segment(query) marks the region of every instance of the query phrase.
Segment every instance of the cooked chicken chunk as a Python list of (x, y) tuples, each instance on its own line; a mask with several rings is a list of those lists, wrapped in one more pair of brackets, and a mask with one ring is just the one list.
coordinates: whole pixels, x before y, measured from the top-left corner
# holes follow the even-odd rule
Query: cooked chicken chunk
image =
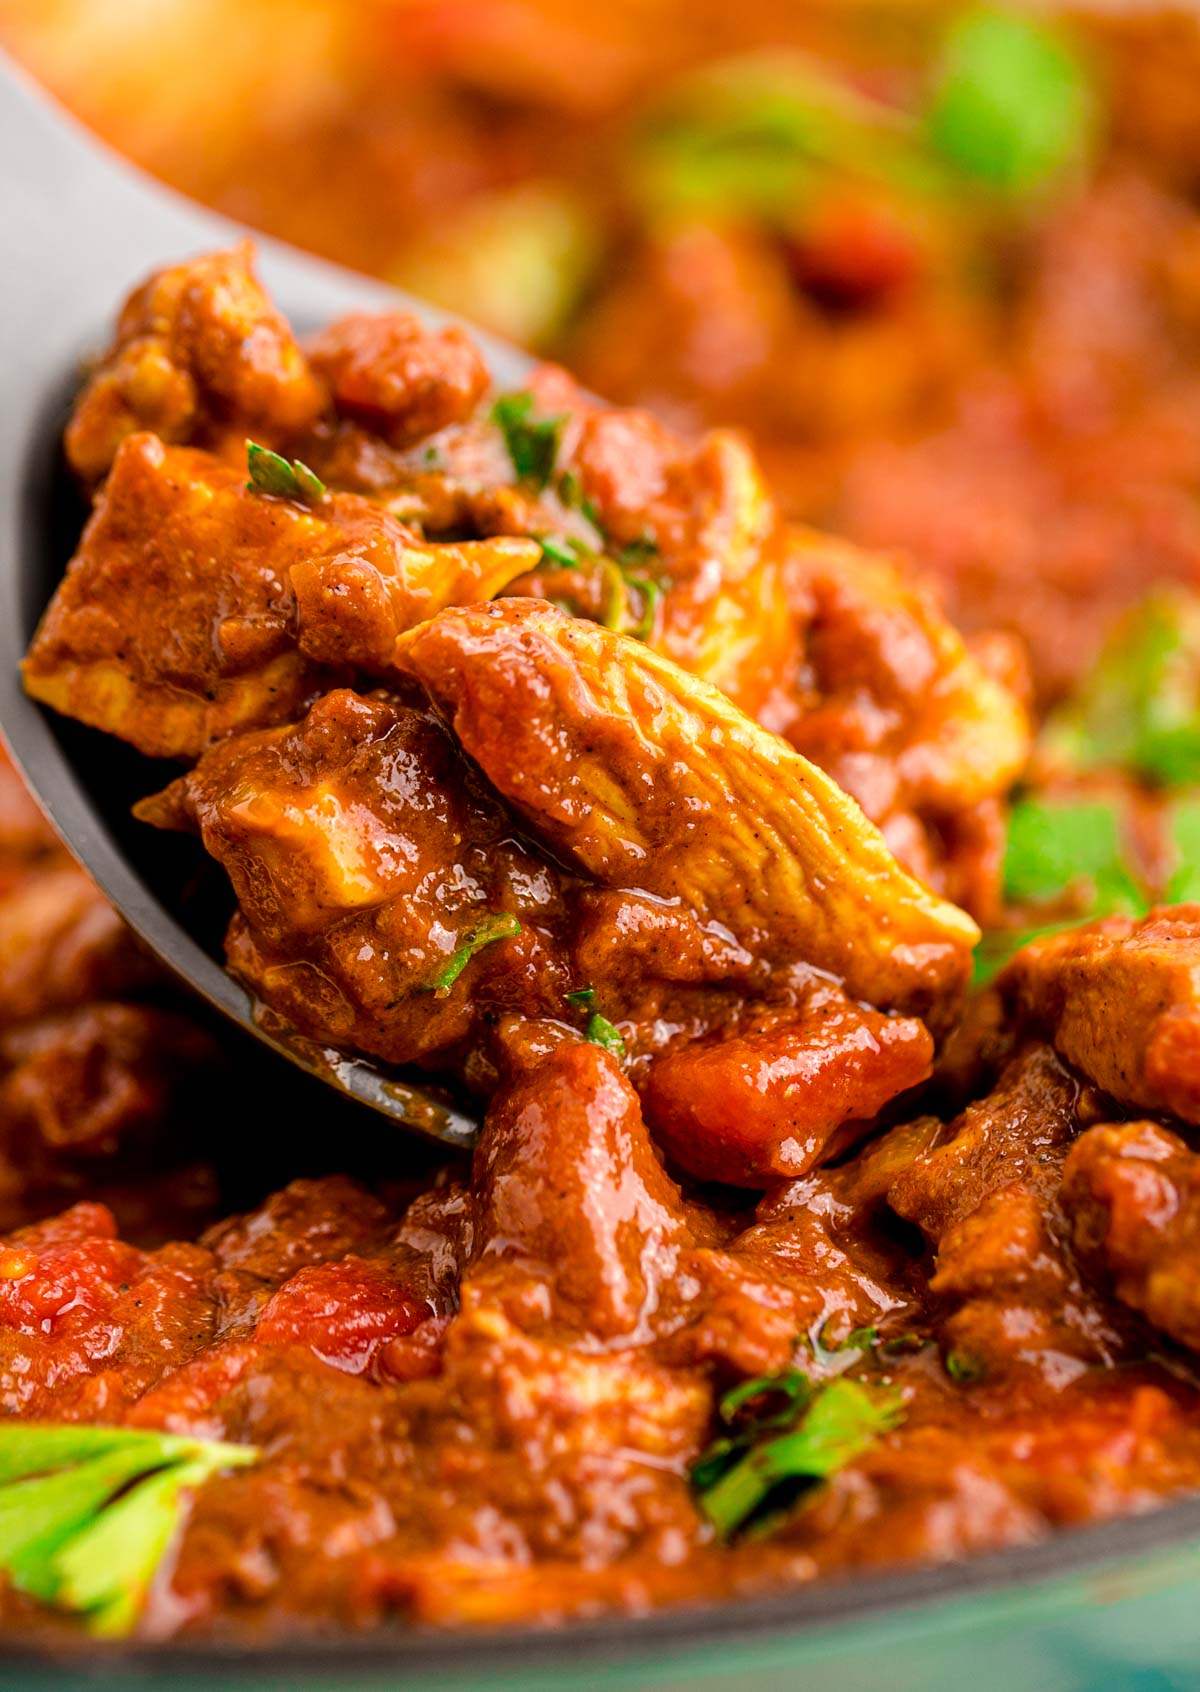
[(1063, 1200), (1074, 1227), (1074, 1242), (1083, 1260), (1108, 1275), (1118, 1296), (1159, 1328), (1193, 1350), (1200, 1350), (1200, 1158), (1178, 1135), (1150, 1121), (1093, 1127), (1074, 1144), (1064, 1168)]
[(24, 667), (31, 695), (154, 756), (195, 758), (212, 741), (240, 729), (293, 720), (316, 694), (356, 669), (386, 671), (398, 632), (449, 604), (486, 599), (527, 568), (538, 548), (520, 539), (428, 546), (379, 508), (354, 495), (330, 495), (314, 506), (258, 493), (240, 472), (195, 449), (168, 446), (144, 432), (124, 441), (76, 555), (39, 628)]
[(1080, 1085), (1045, 1045), (1032, 1044), (1019, 1051), (1006, 1066), (992, 1092), (966, 1109), (888, 1188), (888, 1202), (898, 1214), (918, 1225), (936, 1251), (929, 1288), (949, 1366), (965, 1382), (1022, 1371), (1049, 1371), (1064, 1384), (1094, 1363), (1111, 1363), (1124, 1355), (1130, 1339), (1119, 1309), (1083, 1278), (1071, 1247), (1070, 1228), (1059, 1201), (1064, 1159), (1080, 1125)]
[(149, 429), (166, 442), (214, 445), (230, 440), (236, 448), (247, 434), (275, 443), (311, 427), (326, 405), (323, 389), (309, 368), (285, 319), (272, 305), (253, 270), (253, 245), (249, 243), (158, 271), (128, 298), (119, 318), (113, 343), (81, 396), (66, 433), (67, 457), (84, 480), (96, 481), (107, 472), (122, 441), (132, 433)]
[(851, 994), (880, 1006), (939, 1011), (958, 998), (976, 931), (967, 915), (925, 891), (901, 870), (857, 807), (819, 770), (740, 714), (723, 696), (643, 646), (534, 602), (504, 600), (492, 606), (445, 613), (399, 641), (398, 664), (424, 684), (465, 750), (554, 852), (602, 884), (638, 887), (659, 898), (676, 901), (723, 927), (773, 971), (809, 963), (844, 978)]
[(558, 932), (565, 911), (560, 876), (514, 839), (511, 817), (459, 758), (432, 713), (336, 690), (322, 699), (299, 725), (232, 738), (218, 745), (164, 795), (140, 807), (148, 821), (198, 827), (206, 846), (231, 876), (240, 906), (228, 942), (231, 967), (250, 987), (304, 1033), (397, 1062), (430, 1062), (467, 1051), (491, 1005), (518, 1005), (531, 1016), (560, 1013), (572, 983)]
[(997, 981), (997, 988), (1019, 1019), (1043, 1031), (1065, 1058), (1114, 1098), (1138, 1109), (1170, 1113), (1192, 1123), (1200, 1123), (1200, 905), (1159, 908), (1140, 921), (1120, 916), (1050, 936), (1021, 950)]
[(1031, 729), (1021, 695), (1020, 652), (996, 642), (974, 654), (926, 595), (907, 580), (893, 561), (806, 531), (792, 535), (788, 557), (789, 591), (801, 649), (796, 708), (782, 729), (797, 749), (818, 764), (863, 806), (901, 862), (922, 880), (982, 918), (993, 915), (1003, 836), (1003, 800), (1029, 756)]
[(309, 357), (313, 368), (328, 380), (337, 410), (371, 427), (393, 446), (403, 446), (468, 418), (489, 386), (489, 375), (480, 352), (460, 327), (430, 331), (408, 313), (353, 313), (332, 323), (310, 344)]
[(329, 530), (321, 516), (298, 505), (249, 493), (244, 475), (191, 448), (169, 448), (155, 435), (140, 433), (126, 438), (75, 556), (39, 627), (24, 666), (25, 687), (37, 700), (120, 737), (150, 756), (194, 758), (211, 741), (239, 728), (293, 718), (329, 679), (295, 646), (290, 565), (324, 548)]

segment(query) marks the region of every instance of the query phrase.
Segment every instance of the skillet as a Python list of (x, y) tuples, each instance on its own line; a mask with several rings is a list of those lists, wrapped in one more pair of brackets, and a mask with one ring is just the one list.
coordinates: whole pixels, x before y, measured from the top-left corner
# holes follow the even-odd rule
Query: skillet
[[(550, 1689), (802, 1688), (811, 1692), (936, 1692), (944, 1686), (982, 1692), (1017, 1687), (1033, 1692), (1156, 1692), (1200, 1686), (1200, 1503), (1199, 1499), (962, 1562), (858, 1577), (773, 1597), (548, 1630), (444, 1635), (385, 1628), (362, 1637), (324, 1634), (281, 1643), (84, 1645), (56, 1654), (0, 1647), (0, 1686), (13, 1688), (144, 1687), (189, 1692), (248, 1687), (314, 1692), (403, 1687)], [(0, 59), (0, 175), (6, 262), (0, 290), (0, 340), (5, 396), (0, 418), (0, 726), (55, 827), (140, 935), (207, 1003), (324, 1080), (411, 1127), (462, 1143), (474, 1127), (451, 1103), (425, 1098), (364, 1064), (344, 1064), (277, 1045), (211, 951), (169, 912), (170, 875), (142, 845), (127, 806), (139, 791), (136, 768), (116, 744), (44, 713), (21, 693), (17, 665), (78, 533), (81, 510), (60, 462), (58, 436), (83, 355), (101, 343), (117, 300), (149, 268), (238, 238), (243, 231), (158, 187), (109, 155)], [(396, 305), (395, 292), (264, 239), (259, 244), (263, 278), (287, 315), (304, 327), (354, 307)], [(524, 355), (475, 330), (499, 383), (517, 387), (530, 367)], [(449, 319), (423, 303), (399, 300), (431, 322)]]

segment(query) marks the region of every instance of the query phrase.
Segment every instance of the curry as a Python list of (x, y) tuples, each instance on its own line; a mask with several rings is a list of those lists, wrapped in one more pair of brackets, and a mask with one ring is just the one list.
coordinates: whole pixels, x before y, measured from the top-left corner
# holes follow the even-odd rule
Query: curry
[[(7, 1237), (0, 1254), (0, 1516), (9, 1626), (186, 1635), (339, 1626), (539, 1623), (782, 1588), (878, 1563), (950, 1558), (1162, 1502), (1200, 1484), (1195, 1169), (1198, 904), (1052, 924), (971, 991), (978, 926), (1015, 922), (1005, 821), (1034, 740), (1020, 651), (1007, 636), (961, 637), (897, 562), (786, 522), (738, 435), (682, 436), (648, 414), (601, 405), (551, 366), (520, 393), (496, 393), (470, 339), (396, 313), (343, 319), (302, 342), (264, 293), (248, 245), (167, 268), (135, 290), (78, 397), (64, 446), (93, 510), (24, 665), (32, 695), (144, 755), (143, 825), (185, 833), (230, 889), (227, 966), (296, 1035), (436, 1078), (473, 1103), (482, 1125), (473, 1157), (445, 1161), (378, 1133), (353, 1179), (351, 1108), (307, 1097), (319, 1172), (304, 1174), (212, 1033), (170, 1003), (152, 967), (38, 824), (15, 782), (5, 789), (4, 1141)], [(232, 1215), (226, 1193), (251, 1137), (267, 1161), (258, 1195)], [(196, 1108), (207, 1077), (229, 1125)]]
[[(449, 1090), (481, 1123), (473, 1156), (442, 1153), (280, 1073), (178, 994), (48, 832), (7, 764), (0, 764), (0, 1606), (10, 1635), (281, 1638), (305, 1630), (546, 1625), (782, 1590), (875, 1567), (952, 1560), (1164, 1504), (1200, 1489), (1200, 711), (1195, 499), (1197, 22), (1187, 14), (1067, 7), (1057, 20), (946, 6), (687, 9), (659, 0), (578, 18), (572, 8), (479, 7), (466, 31), (440, 6), (301, 7), (278, 40), (294, 107), (267, 100), (231, 51), (229, 103), (177, 131), (97, 74), (75, 93), (132, 151), (225, 209), (456, 304), (556, 356), (519, 392), (498, 392), (471, 336), (396, 313), (356, 314), (300, 335), (263, 291), (250, 245), (181, 261), (137, 283), (78, 392), (62, 446), (90, 513), (23, 666), (29, 694), (140, 759), (139, 824), (192, 865), (183, 889), (272, 1027)], [(182, 52), (165, 81), (177, 122), (189, 90)], [(305, 106), (305, 52), (330, 99)]]

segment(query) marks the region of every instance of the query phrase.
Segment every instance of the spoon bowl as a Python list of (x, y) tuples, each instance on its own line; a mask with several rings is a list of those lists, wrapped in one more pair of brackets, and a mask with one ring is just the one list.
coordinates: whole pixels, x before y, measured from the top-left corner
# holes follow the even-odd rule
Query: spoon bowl
[[(172, 895), (180, 881), (179, 846), (132, 822), (128, 806), (154, 786), (155, 772), (130, 749), (43, 710), (24, 695), (19, 663), (78, 538), (86, 511), (61, 458), (61, 434), (83, 362), (104, 344), (119, 300), (153, 268), (238, 241), (248, 232), (158, 185), (110, 153), (0, 55), (0, 201), (5, 207), (8, 259), (0, 295), (0, 366), (6, 373), (6, 399), (0, 422), (0, 730), (15, 762), (58, 835), (143, 942), (169, 971), (224, 1016), (315, 1077), (408, 1128), (459, 1147), (471, 1144), (477, 1125), (473, 1117), (427, 1083), (289, 1035), (228, 974), (194, 923), (184, 924)], [(427, 304), (265, 238), (256, 238), (260, 269), (267, 287), (289, 319), (304, 331), (352, 309), (404, 308), (434, 326), (459, 320)], [(501, 386), (521, 386), (533, 365), (528, 356), (466, 324)]]

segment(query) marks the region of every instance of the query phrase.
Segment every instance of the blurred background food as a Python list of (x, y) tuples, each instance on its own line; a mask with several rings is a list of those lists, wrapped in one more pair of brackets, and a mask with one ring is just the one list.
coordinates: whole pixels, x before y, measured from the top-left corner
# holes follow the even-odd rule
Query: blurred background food
[(1200, 12), (1192, 5), (953, 6), (931, 0), (748, 0), (738, 7), (690, 0), (238, 0), (0, 0), (3, 41), (98, 132), (158, 176), (243, 221), (434, 298), (570, 366), (610, 400), (645, 404), (683, 426), (732, 422), (750, 429), (791, 512), (908, 553), (940, 581), (950, 612), (967, 628), (1014, 627), (1030, 643), (1042, 702), (1058, 700), (1092, 659), (1110, 622), (1155, 580), (1191, 583), (1200, 575), (1200, 432), (1193, 426), (1200, 373)]
[(1027, 643), (1047, 732), (1010, 832), (1008, 891), (1023, 926), (1180, 895), (1190, 839), (1200, 850), (1199, 755), (1200, 419), (1200, 7), (1094, 1), (967, 6), (930, 0), (608, 0), (104, 0), (0, 0), (0, 39), (92, 127), (156, 175), (240, 220), (440, 301), (570, 367), (606, 399), (648, 406), (678, 426), (736, 423), (750, 432), (792, 514), (907, 555), (966, 630), (1015, 630)]

